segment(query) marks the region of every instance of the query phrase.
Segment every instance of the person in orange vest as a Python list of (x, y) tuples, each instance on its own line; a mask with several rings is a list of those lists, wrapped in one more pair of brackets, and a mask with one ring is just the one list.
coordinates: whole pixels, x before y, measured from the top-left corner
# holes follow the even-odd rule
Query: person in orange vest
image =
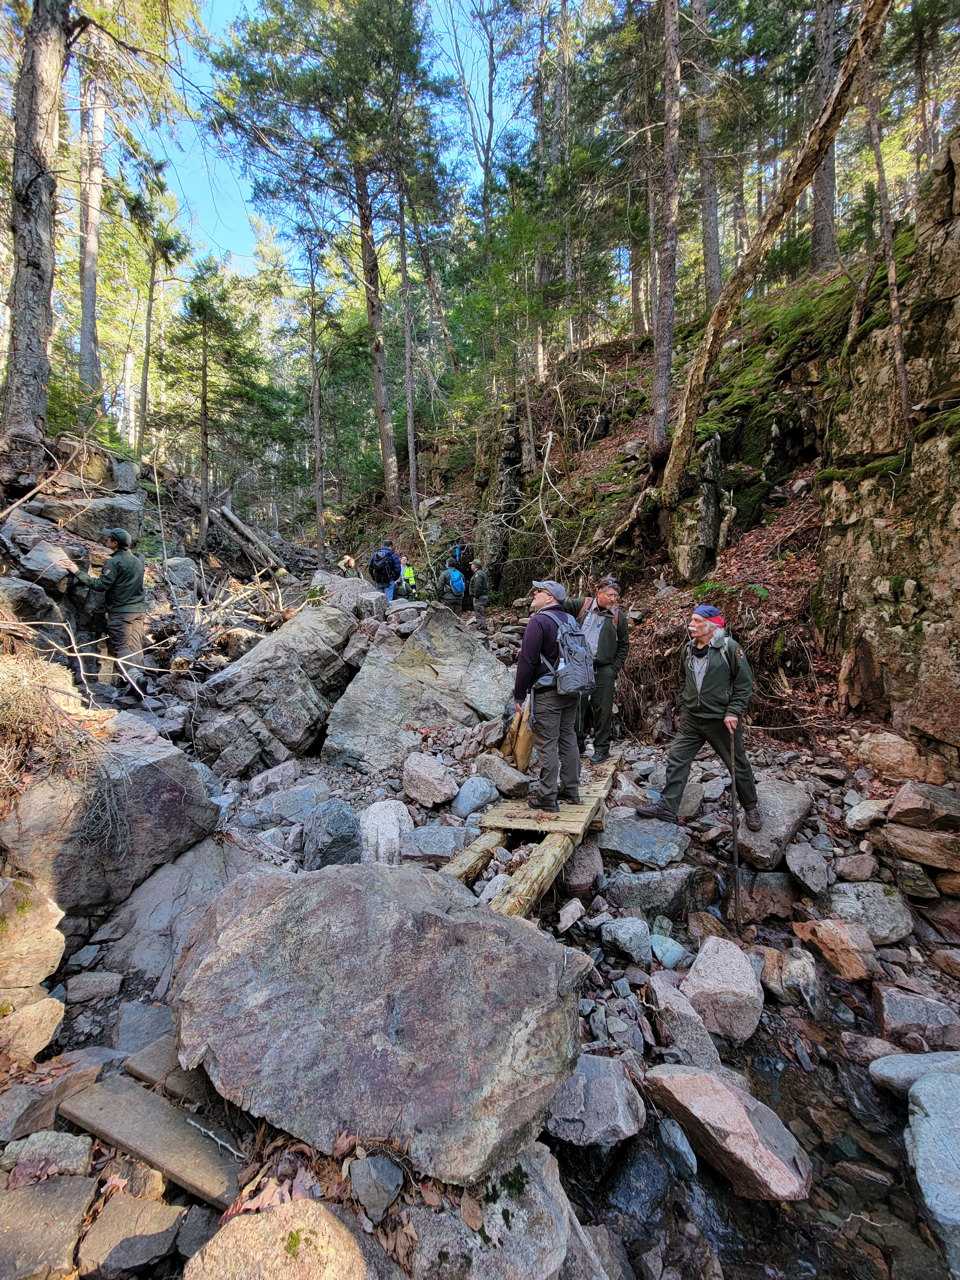
[(565, 600), (563, 606), (566, 611), (576, 617), (594, 657), (595, 690), (581, 696), (576, 725), (578, 745), (582, 755), (592, 726), (594, 752), (591, 763), (600, 764), (609, 758), (612, 733), (612, 716), (616, 678), (625, 663), (629, 649), (629, 625), (625, 613), (619, 608), (620, 588), (616, 580), (610, 577), (602, 580), (594, 596)]

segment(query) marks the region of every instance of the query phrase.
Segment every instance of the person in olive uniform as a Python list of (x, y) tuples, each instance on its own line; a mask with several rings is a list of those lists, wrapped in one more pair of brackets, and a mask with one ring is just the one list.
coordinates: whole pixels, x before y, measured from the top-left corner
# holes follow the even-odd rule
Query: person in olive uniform
[(612, 732), (612, 716), (616, 678), (625, 663), (629, 649), (629, 627), (626, 615), (619, 607), (620, 587), (613, 578), (606, 578), (600, 585), (594, 597), (565, 600), (563, 608), (577, 619), (594, 657), (595, 690), (581, 696), (577, 720), (577, 740), (582, 754), (592, 722), (594, 747), (593, 764), (603, 763), (609, 756)]
[(94, 591), (104, 593), (107, 615), (108, 650), (118, 663), (125, 679), (138, 687), (145, 679), (142, 671), (143, 657), (145, 606), (143, 561), (131, 551), (131, 535), (123, 528), (108, 528), (103, 531), (104, 540), (111, 553), (97, 578), (80, 570), (74, 561), (64, 561), (65, 566), (74, 576), (77, 583)]
[(489, 586), (488, 577), (478, 561), (474, 560), (471, 564), (472, 574), (469, 585), (469, 590), (473, 605), (474, 616), (479, 629), (487, 632), (487, 610), (489, 602)]
[(752, 692), (753, 682), (752, 672), (743, 650), (732, 637), (726, 636), (724, 618), (714, 606), (702, 605), (695, 609), (689, 624), (690, 641), (680, 650), (680, 685), (681, 716), (677, 734), (668, 754), (665, 783), (659, 802), (637, 807), (638, 816), (676, 822), (680, 803), (693, 761), (704, 743), (709, 743), (729, 769), (731, 736), (734, 740), (735, 770), (738, 798), (744, 810), (746, 825), (752, 831), (759, 831), (762, 825), (754, 776), (745, 752), (741, 722)]

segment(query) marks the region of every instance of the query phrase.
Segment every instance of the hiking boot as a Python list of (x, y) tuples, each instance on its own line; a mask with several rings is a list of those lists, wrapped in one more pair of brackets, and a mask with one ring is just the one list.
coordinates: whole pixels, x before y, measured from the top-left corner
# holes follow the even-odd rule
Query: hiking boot
[(759, 809), (755, 808), (745, 812), (745, 819), (747, 828), (751, 831), (756, 832), (761, 830), (762, 826), (762, 818)]
[(558, 801), (561, 802), (573, 804), (581, 804), (579, 793), (572, 793), (560, 792), (558, 795)]
[(554, 813), (559, 812), (559, 804), (555, 801), (542, 800), (539, 794), (528, 798), (528, 806), (533, 809), (537, 809)]
[(638, 806), (636, 812), (638, 817), (655, 819), (675, 824), (678, 822), (677, 815), (664, 807), (656, 803), (652, 803), (644, 805)]
[(597, 765), (606, 762), (609, 758), (609, 751), (603, 751), (594, 754), (590, 762), (593, 765)]

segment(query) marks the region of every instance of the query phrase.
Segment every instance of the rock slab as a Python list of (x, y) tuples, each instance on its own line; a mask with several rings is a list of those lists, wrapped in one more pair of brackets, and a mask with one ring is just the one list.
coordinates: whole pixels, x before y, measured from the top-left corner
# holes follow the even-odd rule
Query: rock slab
[(98, 1185), (96, 1179), (81, 1177), (55, 1177), (36, 1184), (0, 1194), (0, 1274), (6, 1280), (54, 1280), (75, 1275), (74, 1254), (81, 1224), (97, 1193)]
[(802, 787), (783, 781), (760, 782), (757, 787), (758, 805), (763, 821), (760, 832), (751, 832), (742, 820), (738, 834), (740, 854), (744, 861), (762, 871), (774, 870), (783, 859), (786, 847), (795, 837), (811, 808), (811, 798)]
[(331, 1151), (338, 1132), (393, 1133), (410, 1138), (410, 1156), (423, 1171), (466, 1186), (530, 1141), (541, 1125), (553, 1093), (573, 1069), (578, 1039), (577, 986), (590, 965), (521, 921), (479, 909), (472, 891), (438, 874), (414, 868), (359, 864), (293, 876), (277, 872), (240, 877), (212, 904), (178, 967), (172, 1001), (178, 1013), (180, 1065), (203, 1066), (221, 1095), (323, 1150)]
[[(928, 1074), (947, 1075), (960, 1075), (960, 1051), (922, 1053), (894, 1054), (875, 1059), (868, 1067), (870, 1077), (874, 1084), (886, 1088), (900, 1097), (907, 1097), (914, 1084)], [(956, 1086), (960, 1091), (960, 1081)]]
[(891, 945), (905, 938), (914, 929), (909, 909), (900, 892), (878, 882), (859, 882), (843, 883), (837, 882), (819, 900), (819, 905), (826, 915), (864, 926), (875, 946)]
[(755, 1032), (763, 1009), (763, 989), (758, 977), (748, 959), (732, 941), (709, 936), (703, 943), (699, 953), (681, 988), (683, 994), (701, 1017), (708, 1031), (721, 1036), (735, 1044), (742, 1044)]
[(350, 1232), (320, 1203), (305, 1200), (279, 1206), (266, 1213), (242, 1214), (234, 1217), (189, 1260), (184, 1272), (184, 1280), (261, 1280), (268, 1276), (282, 1276), (289, 1280), (366, 1280), (370, 1274), (360, 1249)]
[(813, 1169), (808, 1155), (773, 1111), (744, 1092), (725, 1083), (709, 1073), (691, 1067), (663, 1065), (646, 1072), (645, 1084), (656, 1104), (680, 1124), (697, 1155), (708, 1161), (730, 1180), (737, 1194), (753, 1200), (805, 1200), (809, 1194)]
[(111, 1197), (82, 1242), (79, 1251), (79, 1276), (95, 1276), (102, 1280), (121, 1280), (131, 1273), (155, 1264), (172, 1252), (178, 1231), (187, 1210), (155, 1201), (139, 1199), (120, 1191)]
[(578, 1146), (611, 1146), (637, 1134), (645, 1125), (645, 1108), (622, 1060), (582, 1054), (573, 1075), (559, 1088), (552, 1101), (547, 1128), (555, 1137)]
[(955, 1075), (928, 1074), (912, 1085), (909, 1095), (909, 1126), (905, 1134), (908, 1152), (931, 1226), (942, 1244), (951, 1276), (960, 1275), (960, 1134), (960, 1110), (957, 1105), (958, 1089)]

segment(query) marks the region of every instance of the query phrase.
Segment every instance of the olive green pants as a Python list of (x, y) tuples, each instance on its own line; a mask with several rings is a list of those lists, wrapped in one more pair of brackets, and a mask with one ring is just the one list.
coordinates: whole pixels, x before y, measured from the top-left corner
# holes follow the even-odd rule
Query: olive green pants
[[(683, 710), (677, 733), (669, 752), (666, 766), (667, 778), (659, 802), (665, 808), (676, 814), (694, 759), (705, 742), (711, 746), (729, 770), (731, 733), (722, 719), (704, 718)], [(742, 729), (739, 724), (734, 734), (737, 795), (742, 807), (748, 811), (757, 808), (757, 792), (752, 770), (745, 752)]]
[(616, 676), (612, 667), (608, 664), (594, 667), (595, 687), (592, 693), (581, 695), (579, 700), (576, 729), (578, 744), (582, 753), (592, 726), (595, 754), (608, 753), (611, 745), (612, 729), (612, 716)]

